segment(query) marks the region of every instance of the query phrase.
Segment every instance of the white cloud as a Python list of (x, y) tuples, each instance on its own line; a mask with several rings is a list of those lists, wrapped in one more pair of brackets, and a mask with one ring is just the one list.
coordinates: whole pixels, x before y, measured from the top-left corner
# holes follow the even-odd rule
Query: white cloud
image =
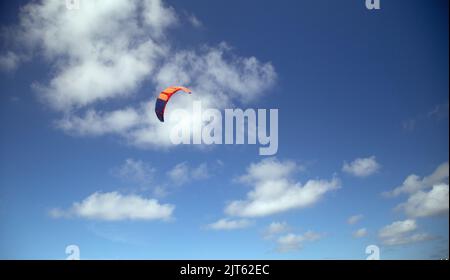
[(261, 161), (257, 163), (251, 163), (247, 169), (245, 174), (237, 178), (237, 181), (244, 183), (251, 184), (257, 183), (261, 181), (265, 181), (276, 180), (282, 178), (286, 178), (290, 176), (297, 171), (301, 170), (303, 167), (298, 166), (295, 162), (288, 160), (281, 162), (274, 158), (269, 158)]
[(413, 174), (409, 175), (404, 181), (402, 185), (397, 187), (391, 192), (385, 192), (384, 195), (390, 197), (394, 197), (404, 193), (408, 194), (412, 194), (417, 192), (417, 191), (432, 187), (434, 185), (442, 183), (448, 183), (449, 173), (449, 163), (445, 162), (438, 166), (432, 174), (421, 179), (418, 175)]
[[(225, 59), (225, 53), (232, 57), (231, 51), (222, 46), (216, 48), (209, 48), (199, 53), (188, 51), (175, 54), (161, 67), (153, 78), (157, 88), (161, 89), (173, 84), (189, 85), (193, 92), (192, 96), (185, 96), (181, 95), (171, 100), (170, 107), (190, 109), (194, 101), (200, 100), (204, 108), (224, 108), (236, 101), (245, 102), (256, 99), (273, 84), (276, 75), (271, 64), (262, 64), (254, 58), (243, 58)], [(170, 132), (178, 122), (172, 110), (167, 110), (164, 126), (154, 117), (154, 96), (150, 102), (145, 102), (133, 107), (105, 112), (95, 110), (89, 111), (81, 117), (71, 115), (63, 119), (58, 127), (69, 133), (96, 136), (106, 134), (114, 134), (126, 139), (127, 143), (141, 148), (174, 147), (170, 140)], [(194, 123), (202, 121), (193, 118), (185, 119), (185, 125), (190, 128)], [(117, 115), (122, 117), (112, 118)]]
[(208, 164), (205, 162), (193, 167), (189, 166), (186, 162), (181, 162), (165, 173), (169, 180), (160, 176), (155, 176), (158, 170), (148, 163), (141, 160), (130, 158), (128, 158), (119, 166), (111, 170), (112, 175), (119, 178), (128, 183), (133, 183), (132, 192), (139, 192), (151, 190), (154, 196), (159, 198), (164, 197), (176, 189), (176, 187), (187, 183), (191, 181), (202, 180), (209, 178), (211, 174)]
[(287, 223), (285, 222), (272, 222), (264, 231), (264, 238), (266, 239), (270, 239), (274, 237), (274, 236), (285, 232), (289, 230), (289, 227)]
[[(117, 135), (126, 140), (127, 144), (142, 148), (167, 148), (173, 146), (170, 141), (170, 131), (176, 123), (171, 117), (171, 112), (166, 112), (167, 120), (162, 126), (154, 115), (154, 104), (151, 102), (142, 102), (136, 106), (105, 112), (92, 109), (89, 110), (81, 116), (74, 114), (65, 115), (61, 120), (56, 121), (56, 126), (69, 134), (85, 136)], [(177, 104), (177, 100), (171, 100), (172, 104)]]
[(188, 166), (186, 162), (185, 162), (177, 164), (174, 168), (173, 167), (170, 171), (166, 172), (170, 179), (178, 184), (183, 184), (189, 181), (189, 170)]
[(192, 178), (199, 180), (208, 178), (210, 176), (208, 168), (208, 166), (206, 163), (202, 163), (196, 167), (192, 170)]
[(263, 64), (254, 57), (245, 58), (241, 57), (237, 57), (233, 55), (230, 48), (224, 43), (223, 43), (214, 48), (210, 47), (206, 47), (199, 51), (181, 51), (173, 55), (158, 72), (156, 79), (161, 88), (172, 83), (189, 85), (192, 90), (205, 96), (209, 101), (218, 106), (226, 104), (233, 99), (237, 99), (243, 102), (248, 102), (257, 98), (275, 83), (276, 74), (272, 65), (268, 63)]
[(361, 238), (367, 236), (367, 234), (368, 232), (366, 228), (361, 228), (357, 230), (353, 233), (353, 237), (357, 238)]
[(342, 168), (342, 171), (353, 175), (359, 177), (366, 177), (373, 174), (378, 171), (380, 167), (379, 163), (377, 163), (375, 156), (370, 156), (372, 157), (364, 158), (358, 158), (353, 161), (350, 163), (344, 162), (344, 164)]
[[(76, 11), (66, 10), (64, 1), (46, 0), (41, 3), (33, 2), (22, 8), (20, 15), (20, 24), (14, 30), (13, 38), (33, 54), (41, 54), (51, 67), (49, 82), (40, 81), (33, 84), (42, 100), (56, 110), (65, 112), (63, 117), (55, 123), (57, 127), (70, 134), (85, 136), (97, 136), (112, 134), (124, 139), (126, 143), (141, 148), (167, 148), (173, 146), (169, 139), (169, 133), (177, 121), (171, 121), (171, 110), (166, 111), (166, 121), (163, 126), (155, 117), (153, 112), (155, 95), (169, 85), (179, 84), (189, 86), (195, 93), (189, 98), (177, 97), (171, 101), (170, 108), (187, 108), (195, 100), (201, 100), (204, 106), (222, 108), (236, 102), (247, 102), (257, 99), (274, 84), (277, 76), (271, 63), (264, 63), (253, 57), (238, 57), (225, 42), (217, 46), (186, 49), (172, 48), (172, 41), (177, 40), (167, 28), (177, 26), (179, 17), (174, 9), (157, 0), (127, 0), (107, 1), (93, 0), (83, 2), (81, 9)], [(136, 104), (137, 98), (132, 98), (148, 80), (152, 85), (145, 89), (149, 101)], [(120, 100), (121, 108), (106, 110), (104, 104), (111, 100)], [(6, 65), (15, 65), (13, 57), (9, 54), (2, 57)], [(195, 25), (199, 25), (199, 20), (192, 16), (188, 19)], [(187, 125), (198, 120), (188, 120)]]
[(6, 72), (14, 71), (18, 66), (20, 62), (20, 57), (16, 54), (10, 51), (0, 55), (0, 70), (2, 70)]
[(438, 166), (433, 173), (422, 178), (414, 174), (409, 175), (404, 181), (402, 185), (397, 187), (391, 191), (382, 193), (384, 196), (391, 197), (395, 197), (404, 194), (408, 194), (408, 198), (406, 202), (401, 203), (395, 208), (398, 210), (403, 210), (407, 216), (415, 218), (420, 217), (426, 217), (448, 213), (449, 209), (449, 163), (445, 162)]
[(70, 211), (66, 211), (58, 208), (54, 208), (49, 211), (49, 215), (53, 218), (58, 218), (69, 217), (71, 216)]
[(408, 220), (394, 222), (391, 224), (384, 227), (380, 230), (378, 235), (382, 242), (386, 245), (400, 245), (418, 242), (430, 239), (429, 235), (425, 233), (414, 233), (418, 227), (416, 221), (411, 219), (406, 219)]
[(207, 228), (215, 230), (231, 230), (240, 229), (248, 227), (252, 224), (251, 221), (245, 219), (235, 220), (225, 218), (217, 221), (213, 223), (208, 225)]
[(283, 253), (284, 253), (301, 250), (305, 242), (310, 242), (318, 240), (323, 237), (320, 233), (316, 233), (312, 231), (308, 231), (302, 235), (297, 235), (292, 233), (279, 237), (277, 241), (277, 251)]
[(34, 2), (27, 5), (21, 9), (17, 39), (26, 42), (23, 44), (41, 52), (50, 64), (55, 67), (49, 84), (36, 84), (35, 88), (39, 90), (43, 98), (55, 109), (64, 110), (87, 105), (102, 100), (132, 95), (137, 88), (154, 70), (159, 60), (167, 53), (168, 49), (160, 35), (175, 21), (172, 10), (166, 7), (158, 0), (150, 0), (132, 1), (128, 0), (108, 1), (93, 0), (84, 2), (83, 7), (75, 12), (67, 9), (64, 1), (54, 0), (47, 0), (40, 4)]
[(74, 216), (89, 219), (112, 221), (129, 220), (169, 220), (172, 216), (175, 206), (170, 204), (161, 204), (155, 199), (149, 199), (136, 195), (123, 195), (117, 192), (102, 193), (96, 192), (84, 199), (83, 201), (74, 203), (71, 208), (66, 210), (56, 209), (51, 210), (50, 215), (56, 218), (59, 217), (69, 217)]
[(357, 214), (359, 215), (354, 215), (348, 218), (347, 223), (351, 225), (358, 223), (364, 216), (361, 214)]
[(118, 177), (134, 182), (147, 184), (151, 182), (156, 171), (157, 170), (149, 165), (149, 164), (142, 161), (130, 158), (125, 160), (125, 162), (118, 168), (114, 172)]
[(132, 158), (128, 158), (119, 166), (112, 169), (111, 174), (127, 184), (127, 187), (121, 189), (129, 192), (140, 193), (151, 191), (154, 197), (159, 198), (165, 197), (170, 193), (168, 185), (165, 184), (165, 181), (159, 179), (156, 175), (157, 169), (148, 163), (141, 160), (134, 159)]
[[(201, 101), (203, 108), (212, 108), (223, 109), (237, 102), (244, 103), (257, 99), (274, 84), (276, 75), (271, 63), (262, 63), (253, 57), (249, 58), (235, 57), (229, 48), (222, 44), (217, 47), (206, 47), (200, 51), (180, 51), (174, 54), (160, 67), (158, 73), (153, 77), (158, 89), (164, 88), (168, 85), (175, 84), (188, 85), (193, 92), (191, 96), (181, 95), (171, 100), (170, 108), (184, 108), (190, 110), (194, 101)], [(163, 126), (154, 118), (153, 104), (144, 107), (145, 117), (143, 123), (127, 133), (129, 142), (139, 147), (172, 146), (169, 135), (173, 127), (178, 123), (173, 110), (165, 111), (165, 122)], [(196, 124), (205, 125), (201, 120), (192, 117), (184, 119), (184, 125), (189, 128)]]
[(406, 202), (399, 205), (397, 208), (398, 209), (404, 210), (407, 215), (411, 217), (425, 217), (448, 213), (449, 209), (449, 184), (440, 184), (433, 186), (431, 190), (427, 192), (423, 191), (419, 191), (410, 196)]
[(193, 180), (200, 180), (208, 178), (210, 176), (207, 164), (206, 163), (202, 163), (196, 167), (190, 167), (185, 161), (174, 166), (171, 170), (167, 172), (168, 177), (176, 184), (179, 185), (185, 184)]
[(407, 233), (408, 233), (417, 229), (417, 225), (415, 220), (409, 219), (408, 220), (400, 221), (396, 221), (380, 230), (379, 235), (382, 239), (383, 238), (400, 235)]
[(189, 21), (192, 25), (193, 26), (197, 28), (199, 28), (203, 26), (203, 23), (194, 15), (189, 15), (188, 18)]
[(143, 3), (144, 4), (143, 9), (144, 20), (153, 31), (156, 32), (156, 35), (160, 35), (166, 28), (175, 23), (178, 17), (172, 7), (166, 7), (161, 0), (154, 0), (148, 1), (148, 0)]
[(141, 117), (138, 111), (131, 108), (123, 109), (105, 113), (99, 112), (92, 110), (87, 111), (83, 117), (75, 115), (68, 115), (62, 119), (56, 122), (56, 126), (68, 133), (72, 133), (83, 136), (84, 135), (89, 135), (96, 136), (111, 133), (118, 133), (120, 134), (125, 133), (141, 122)]
[(316, 203), (328, 192), (339, 188), (340, 182), (336, 177), (331, 180), (310, 180), (303, 184), (293, 181), (291, 178), (296, 168), (294, 163), (288, 161), (281, 162), (274, 158), (267, 158), (257, 163), (253, 164), (247, 169), (247, 173), (239, 178), (240, 181), (246, 182), (254, 187), (247, 195), (247, 199), (232, 201), (226, 206), (225, 211), (228, 215), (246, 217), (261, 217), (294, 209), (307, 207)]

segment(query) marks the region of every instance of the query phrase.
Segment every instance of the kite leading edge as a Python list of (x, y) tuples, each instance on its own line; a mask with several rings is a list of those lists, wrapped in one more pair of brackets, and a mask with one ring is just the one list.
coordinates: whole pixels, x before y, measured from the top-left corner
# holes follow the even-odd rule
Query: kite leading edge
[(173, 86), (167, 88), (160, 93), (156, 101), (155, 106), (155, 112), (158, 118), (161, 122), (164, 122), (164, 114), (165, 108), (168, 102), (172, 95), (181, 90), (189, 94), (191, 94), (191, 90), (185, 87), (179, 86)]

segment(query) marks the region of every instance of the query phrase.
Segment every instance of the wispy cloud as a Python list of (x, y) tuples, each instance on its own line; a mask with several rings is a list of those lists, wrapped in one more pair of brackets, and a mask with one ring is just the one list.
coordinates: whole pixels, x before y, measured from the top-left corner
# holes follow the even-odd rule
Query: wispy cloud
[(425, 113), (420, 114), (414, 117), (402, 121), (402, 127), (405, 131), (409, 132), (413, 132), (418, 127), (427, 121), (432, 120), (440, 121), (446, 119), (448, 119), (449, 115), (449, 103), (441, 103), (443, 104), (438, 104), (432, 109)]
[(353, 233), (353, 237), (357, 238), (361, 238), (367, 236), (368, 232), (366, 228), (361, 228), (357, 230)]
[(217, 221), (208, 225), (207, 224), (207, 228), (215, 230), (233, 230), (246, 228), (252, 225), (252, 222), (246, 219), (242, 219), (234, 220), (226, 218)]
[(210, 177), (210, 172), (206, 163), (202, 163), (197, 166), (193, 167), (189, 166), (188, 162), (183, 162), (176, 165), (169, 171), (167, 173), (168, 176), (173, 183), (177, 185), (182, 185), (194, 180), (199, 180), (206, 179)]
[(188, 20), (191, 24), (193, 26), (197, 28), (199, 28), (203, 26), (203, 24), (195, 15), (191, 14), (192, 15), (188, 15)]
[(147, 163), (141, 160), (131, 159), (133, 158), (127, 158), (121, 166), (113, 170), (114, 175), (120, 178), (134, 182), (147, 184), (152, 182), (154, 176), (157, 168), (152, 167)]
[(285, 253), (294, 251), (298, 251), (302, 249), (305, 243), (310, 242), (316, 241), (322, 238), (324, 234), (320, 234), (312, 231), (308, 231), (303, 234), (299, 234), (299, 235), (291, 233), (280, 237), (277, 241), (277, 251), (281, 253)]
[(428, 240), (432, 237), (428, 234), (424, 233), (415, 233), (418, 227), (416, 221), (411, 219), (406, 219), (408, 220), (394, 222), (391, 224), (384, 227), (380, 230), (378, 235), (381, 240), (383, 244), (392, 246), (395, 245), (401, 245), (419, 242), (422, 241)]
[(115, 177), (119, 178), (131, 186), (127, 188), (137, 192), (152, 191), (156, 197), (163, 197), (173, 192), (180, 186), (195, 181), (204, 180), (210, 177), (220, 166), (216, 163), (209, 164), (205, 162), (199, 164), (195, 166), (191, 166), (186, 162), (182, 162), (177, 164), (168, 171), (159, 170), (149, 163), (137, 159), (127, 158), (120, 166), (113, 168), (111, 172)]
[(406, 131), (414, 131), (414, 128), (415, 130), (417, 120), (415, 119), (410, 119), (402, 121), (402, 128)]
[(271, 239), (277, 235), (287, 232), (290, 228), (287, 222), (272, 222), (264, 231), (263, 235), (264, 239)]
[(347, 223), (351, 225), (358, 223), (359, 221), (363, 219), (364, 216), (361, 214), (357, 214), (352, 216), (347, 219)]
[(435, 106), (433, 110), (429, 111), (427, 114), (427, 116), (431, 118), (435, 118), (438, 120), (444, 119), (449, 117), (449, 103), (444, 103), (446, 104), (439, 104)]
[(9, 51), (3, 54), (0, 54), (0, 70), (7, 72), (10, 72), (16, 70), (18, 67), (21, 59), (20, 58), (16, 53)]

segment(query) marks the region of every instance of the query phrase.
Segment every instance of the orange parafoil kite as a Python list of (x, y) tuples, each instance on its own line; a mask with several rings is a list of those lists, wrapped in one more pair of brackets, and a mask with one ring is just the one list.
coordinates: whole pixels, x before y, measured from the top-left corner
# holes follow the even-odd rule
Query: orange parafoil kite
[(164, 114), (165, 108), (168, 102), (172, 95), (181, 90), (187, 93), (191, 94), (191, 90), (185, 87), (179, 86), (173, 86), (167, 88), (161, 92), (156, 101), (155, 108), (155, 112), (158, 118), (161, 122), (164, 122)]

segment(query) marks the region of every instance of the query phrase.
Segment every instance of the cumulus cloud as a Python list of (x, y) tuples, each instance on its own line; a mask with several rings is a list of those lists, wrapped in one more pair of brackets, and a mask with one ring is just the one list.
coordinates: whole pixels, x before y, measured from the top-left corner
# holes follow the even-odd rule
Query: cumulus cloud
[(431, 190), (427, 192), (423, 191), (419, 191), (409, 197), (407, 201), (397, 206), (397, 210), (398, 209), (404, 210), (407, 215), (411, 217), (425, 217), (448, 213), (449, 211), (449, 184), (441, 184), (437, 185), (434, 185)]
[(388, 245), (401, 245), (423, 241), (427, 240), (431, 238), (429, 234), (423, 233), (415, 233), (418, 227), (416, 221), (412, 219), (406, 219), (408, 220), (394, 222), (391, 224), (384, 227), (380, 230), (378, 235), (383, 244)]
[(285, 232), (289, 230), (289, 225), (285, 222), (272, 222), (264, 231), (264, 239), (270, 239), (277, 235)]
[(160, 69), (155, 79), (161, 87), (171, 83), (186, 84), (193, 90), (202, 94), (212, 103), (217, 106), (229, 104), (234, 98), (244, 102), (252, 101), (258, 97), (274, 84), (276, 78), (276, 74), (273, 66), (269, 63), (262, 63), (254, 57), (243, 58), (233, 55), (229, 46), (225, 43), (221, 43), (218, 47), (205, 47), (198, 51), (181, 51), (172, 56)]
[(237, 180), (250, 184), (253, 188), (247, 195), (247, 199), (231, 201), (226, 207), (225, 211), (228, 215), (246, 217), (261, 217), (294, 209), (308, 207), (318, 202), (326, 193), (339, 188), (341, 184), (337, 178), (329, 180), (308, 180), (304, 185), (291, 179), (296, 171), (296, 164), (289, 161), (281, 162), (274, 158), (268, 158), (256, 163), (251, 164), (246, 173)]
[(251, 221), (245, 219), (233, 220), (226, 218), (217, 221), (213, 223), (208, 225), (207, 228), (215, 230), (231, 230), (240, 229), (248, 227), (252, 224)]
[(415, 174), (409, 175), (404, 181), (402, 185), (395, 188), (391, 191), (382, 193), (385, 197), (395, 197), (404, 194), (408, 195), (407, 201), (399, 204), (395, 209), (404, 211), (406, 215), (413, 218), (426, 217), (448, 213), (449, 209), (449, 163), (445, 162), (438, 166), (433, 173), (422, 178)]
[[(13, 38), (35, 55), (41, 55), (51, 67), (49, 81), (39, 81), (32, 84), (42, 101), (63, 114), (55, 126), (70, 134), (84, 136), (99, 136), (110, 134), (123, 138), (127, 144), (142, 148), (167, 148), (172, 146), (168, 134), (178, 121), (171, 118), (170, 109), (163, 126), (154, 117), (154, 97), (157, 92), (170, 85), (179, 84), (189, 86), (195, 93), (194, 97), (185, 99), (180, 96), (170, 103), (171, 108), (188, 108), (194, 100), (201, 100), (205, 106), (219, 108), (238, 102), (244, 103), (257, 99), (275, 83), (277, 74), (270, 62), (262, 62), (254, 57), (239, 57), (225, 42), (215, 46), (204, 46), (192, 49), (173, 48), (171, 42), (178, 39), (172, 37), (169, 28), (180, 27), (177, 23), (179, 17), (175, 9), (158, 0), (84, 1), (81, 9), (74, 11), (66, 9), (64, 1), (48, 0), (40, 2), (32, 2), (21, 9), (19, 25), (12, 28)], [(17, 65), (15, 52), (6, 52), (0, 58), (1, 64), (8, 68), (13, 68)], [(144, 83), (149, 87), (144, 91), (150, 96), (146, 102), (136, 96)], [(104, 106), (106, 102), (120, 100), (122, 108)], [(202, 23), (192, 15), (189, 19), (194, 26)], [(190, 125), (201, 120), (189, 119), (185, 125)]]
[(175, 21), (175, 17), (167, 16), (174, 13), (159, 0), (151, 0), (131, 1), (127, 0), (111, 1), (85, 1), (82, 8), (76, 12), (66, 9), (64, 1), (52, 0), (47, 0), (40, 3), (32, 2), (21, 9), (19, 26), (17, 36), (29, 46), (44, 56), (55, 68), (48, 84), (36, 84), (35, 87), (46, 101), (55, 109), (62, 110), (88, 105), (98, 101), (125, 96), (132, 94), (144, 79), (153, 72), (159, 60), (168, 50), (164, 44), (159, 44), (161, 38), (160, 34)]
[(380, 166), (378, 162), (376, 160), (375, 156), (370, 156), (372, 157), (364, 158), (358, 158), (353, 161), (350, 163), (344, 162), (344, 164), (342, 168), (342, 171), (358, 177), (366, 177), (373, 174), (379, 170)]
[(354, 215), (348, 218), (347, 223), (351, 225), (358, 223), (364, 216), (361, 214), (357, 214), (359, 215)]
[(312, 242), (318, 240), (323, 237), (323, 235), (312, 231), (308, 231), (303, 234), (298, 235), (296, 234), (290, 233), (285, 235), (278, 238), (277, 243), (277, 251), (281, 253), (286, 253), (288, 252), (301, 250), (304, 245), (304, 243), (308, 242)]
[(275, 180), (281, 178), (286, 178), (290, 176), (297, 171), (301, 170), (303, 168), (297, 165), (294, 161), (288, 160), (281, 162), (274, 158), (269, 158), (261, 161), (257, 163), (251, 163), (247, 169), (245, 174), (237, 178), (237, 181), (242, 183), (253, 184), (257, 183), (261, 181), (266, 181)]
[[(166, 112), (167, 118), (163, 126), (154, 115), (154, 104), (151, 102), (140, 102), (142, 103), (122, 109), (106, 111), (91, 109), (84, 113), (80, 114), (68, 114), (59, 120), (55, 121), (56, 127), (71, 135), (84, 136), (91, 136), (114, 135), (121, 137), (127, 144), (141, 148), (168, 148), (173, 146), (170, 140), (170, 130), (177, 124), (177, 120), (171, 117), (171, 112)], [(172, 104), (176, 106), (178, 100), (173, 100)], [(185, 126), (191, 125), (192, 121), (188, 121)]]
[(367, 236), (368, 232), (366, 228), (361, 228), (357, 230), (353, 233), (353, 237), (357, 238), (361, 238)]
[(155, 199), (150, 199), (136, 195), (123, 195), (117, 192), (113, 192), (103, 193), (97, 192), (92, 194), (80, 202), (73, 203), (72, 207), (66, 210), (55, 208), (50, 211), (51, 216), (56, 218), (63, 217), (72, 217), (72, 216), (89, 219), (110, 221), (131, 220), (167, 220), (171, 219), (175, 206), (170, 204), (161, 204)]
[(403, 184), (397, 187), (393, 190), (389, 192), (385, 192), (384, 195), (389, 197), (393, 197), (397, 196), (401, 194), (411, 194), (415, 193), (420, 190), (426, 189), (431, 187), (434, 185), (442, 183), (448, 183), (449, 173), (449, 163), (445, 162), (438, 166), (432, 174), (428, 176), (422, 178), (414, 173), (410, 175), (404, 180)]

